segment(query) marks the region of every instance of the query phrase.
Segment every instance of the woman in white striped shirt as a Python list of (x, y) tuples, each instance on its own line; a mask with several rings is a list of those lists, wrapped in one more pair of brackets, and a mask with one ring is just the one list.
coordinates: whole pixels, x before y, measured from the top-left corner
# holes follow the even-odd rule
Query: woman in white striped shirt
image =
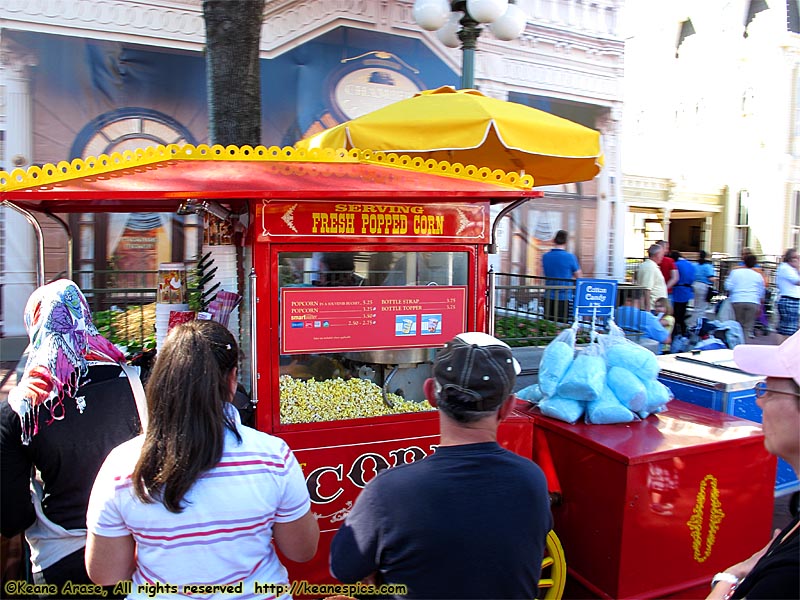
[(230, 402), (236, 392), (238, 349), (234, 338), (224, 326), (210, 321), (191, 321), (172, 330), (165, 341), (146, 386), (149, 423), (145, 434), (117, 447), (108, 457), (95, 480), (87, 516), (88, 535), (86, 562), (91, 579), (104, 586), (131, 579), (128, 598), (169, 597), (187, 593), (203, 597), (288, 598), (288, 574), (276, 555), (272, 542), (292, 561), (309, 561), (316, 553), (319, 533), (302, 472), (290, 448), (280, 439), (241, 425), (236, 409)]

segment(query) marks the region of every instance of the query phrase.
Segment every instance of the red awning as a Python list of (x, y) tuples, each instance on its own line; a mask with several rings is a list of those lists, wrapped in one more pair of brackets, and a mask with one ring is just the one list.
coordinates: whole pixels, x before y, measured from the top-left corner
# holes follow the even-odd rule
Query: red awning
[[(468, 198), (489, 200), (493, 203), (506, 203), (520, 198), (540, 196), (540, 192), (513, 186), (500, 179), (495, 183), (490, 179), (466, 178), (405, 167), (356, 161), (328, 162), (308, 162), (277, 160), (233, 160), (176, 158), (91, 174), (91, 165), (82, 169), (63, 168), (64, 177), (54, 168), (38, 171), (30, 168), (23, 178), (16, 172), (8, 176), (0, 197), (26, 209), (53, 212), (73, 212), (87, 210), (98, 212), (173, 211), (186, 199), (213, 199), (230, 205), (235, 210), (251, 199), (296, 199), (377, 198), (418, 199), (434, 197), (443, 202), (450, 199), (461, 202)], [(8, 190), (20, 182), (27, 187)], [(42, 185), (26, 185), (46, 180), (50, 182)]]

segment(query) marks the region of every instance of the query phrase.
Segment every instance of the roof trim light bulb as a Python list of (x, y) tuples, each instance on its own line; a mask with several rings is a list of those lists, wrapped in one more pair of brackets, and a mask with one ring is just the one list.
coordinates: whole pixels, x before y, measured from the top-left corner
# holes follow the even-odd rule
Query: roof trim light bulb
[(510, 41), (519, 37), (525, 29), (527, 24), (527, 16), (523, 10), (519, 8), (516, 4), (510, 3), (505, 13), (495, 21), (489, 24), (489, 28), (497, 39), (503, 41)]
[(451, 7), (448, 0), (415, 0), (412, 11), (413, 17), (416, 23), (423, 29), (429, 31), (436, 31), (446, 24), (451, 12)]
[(467, 11), (474, 20), (480, 23), (490, 23), (501, 17), (506, 12), (508, 5), (508, 0), (466, 0)]

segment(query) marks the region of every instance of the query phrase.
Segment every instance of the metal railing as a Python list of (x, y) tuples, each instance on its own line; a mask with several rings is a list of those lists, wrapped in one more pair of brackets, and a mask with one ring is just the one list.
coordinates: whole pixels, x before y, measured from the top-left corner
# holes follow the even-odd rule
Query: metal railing
[(107, 310), (113, 307), (126, 307), (130, 305), (141, 305), (156, 302), (158, 270), (127, 271), (115, 270), (83, 270), (73, 272), (73, 279), (83, 292), (93, 312)]
[[(571, 326), (574, 320), (571, 298), (575, 291), (575, 281), (571, 279), (556, 279), (506, 273), (495, 273), (495, 323), (494, 334), (512, 346), (545, 346), (561, 332)], [(155, 312), (157, 271), (76, 271), (73, 278), (80, 286), (90, 304), (95, 324), (103, 335), (115, 343), (128, 349), (129, 355), (155, 345)], [(642, 296), (643, 288), (621, 282), (618, 286), (617, 304), (621, 305), (628, 299), (634, 300)], [(638, 327), (628, 327), (626, 332), (631, 339), (637, 340), (642, 335)], [(583, 328), (578, 342), (588, 341), (588, 330)]]
[[(129, 271), (115, 270), (83, 270), (73, 272), (73, 280), (79, 285), (90, 306), (95, 326), (102, 335), (116, 344), (127, 349), (130, 356), (143, 349), (155, 347), (155, 307), (158, 270)], [(67, 274), (60, 274), (57, 278)]]
[[(495, 312), (494, 335), (512, 346), (545, 346), (562, 331), (575, 323), (573, 300), (576, 287), (575, 279), (558, 279), (506, 273), (494, 273)], [(617, 306), (630, 302), (636, 304), (643, 296), (645, 288), (620, 282), (617, 289)], [(626, 336), (637, 341), (643, 334), (643, 323), (625, 325)], [(579, 334), (579, 343), (588, 341), (588, 328), (591, 320), (579, 319), (586, 325)], [(597, 329), (602, 329), (605, 324), (601, 320)]]

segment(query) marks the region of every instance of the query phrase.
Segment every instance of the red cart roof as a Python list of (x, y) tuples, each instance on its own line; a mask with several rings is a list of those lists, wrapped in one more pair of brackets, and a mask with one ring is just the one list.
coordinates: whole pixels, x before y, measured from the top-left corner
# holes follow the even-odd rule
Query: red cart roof
[(542, 195), (531, 190), (532, 178), (518, 174), (382, 153), (356, 150), (346, 151), (316, 150), (307, 152), (288, 148), (186, 146), (162, 146), (39, 167), (0, 173), (0, 197), (24, 208), (52, 212), (71, 212), (89, 209), (93, 212), (173, 211), (186, 199), (212, 199), (238, 206), (251, 199), (421, 198), (434, 196), (439, 201), (478, 198), (500, 203)]

